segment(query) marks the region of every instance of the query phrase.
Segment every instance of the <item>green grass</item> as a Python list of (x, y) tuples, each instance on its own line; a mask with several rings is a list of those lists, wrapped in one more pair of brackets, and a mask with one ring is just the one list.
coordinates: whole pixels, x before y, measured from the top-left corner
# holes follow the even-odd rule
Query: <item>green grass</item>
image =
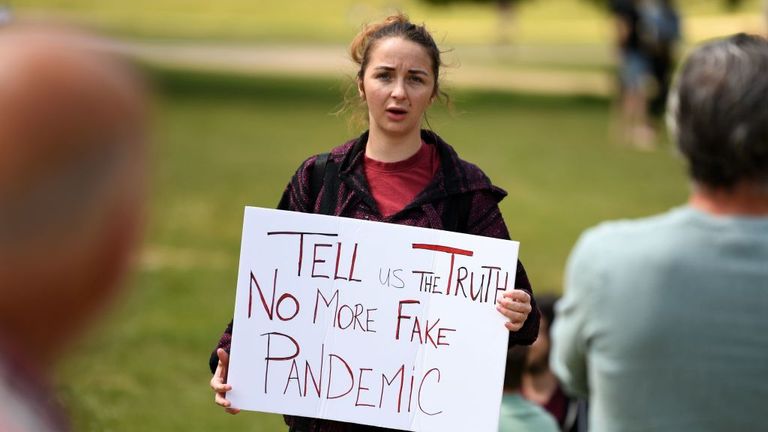
[[(344, 119), (331, 115), (339, 103), (341, 82), (234, 76), (155, 70), (157, 89), (151, 217), (140, 266), (123, 301), (112, 312), (101, 329), (75, 350), (74, 355), (61, 369), (57, 386), (64, 402), (71, 409), (77, 431), (284, 431), (280, 416), (251, 413), (229, 416), (213, 405), (206, 358), (232, 314), (243, 205), (273, 207), (297, 165), (308, 155), (329, 149), (351, 135)], [(454, 94), (455, 113), (440, 108), (431, 114), (430, 124), (466, 158), (482, 167), (496, 184), (510, 192), (500, 206), (514, 239), (521, 241), (521, 255), (537, 292), (559, 292), (565, 258), (581, 230), (606, 218), (643, 216), (682, 202), (687, 192), (681, 165), (667, 147), (647, 154), (610, 144), (607, 135), (611, 104), (603, 99), (548, 97), (494, 93), (463, 92)]]

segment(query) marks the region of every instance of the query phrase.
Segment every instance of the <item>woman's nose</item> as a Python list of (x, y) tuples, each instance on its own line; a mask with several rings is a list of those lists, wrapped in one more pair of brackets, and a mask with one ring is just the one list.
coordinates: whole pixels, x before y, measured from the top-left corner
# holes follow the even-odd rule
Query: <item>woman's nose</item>
[(404, 99), (406, 96), (405, 84), (403, 80), (396, 80), (393, 87), (392, 91), (391, 96), (396, 99)]

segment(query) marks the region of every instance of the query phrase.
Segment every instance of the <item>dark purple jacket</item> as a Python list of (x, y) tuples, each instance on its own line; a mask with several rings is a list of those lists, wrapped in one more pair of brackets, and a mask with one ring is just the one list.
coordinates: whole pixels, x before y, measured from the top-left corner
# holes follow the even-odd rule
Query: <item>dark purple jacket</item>
[[(454, 149), (432, 131), (422, 131), (422, 138), (427, 144), (436, 145), (440, 159), (440, 169), (431, 182), (415, 199), (402, 210), (388, 217), (382, 216), (369, 189), (364, 173), (363, 164), (367, 132), (359, 137), (333, 149), (329, 159), (338, 166), (339, 188), (334, 192), (322, 187), (315, 202), (311, 202), (310, 180), (316, 157), (310, 157), (300, 166), (285, 190), (278, 206), (279, 209), (319, 214), (323, 193), (337, 193), (334, 215), (367, 220), (438, 229), (443, 229), (443, 211), (450, 207), (450, 200), (461, 194), (472, 194), (464, 233), (503, 239), (510, 238), (497, 203), (506, 196), (506, 192), (492, 184), (486, 175), (476, 166), (460, 159)], [(539, 312), (534, 300), (531, 286), (522, 264), (518, 260), (515, 288), (527, 291), (532, 297), (532, 310), (520, 331), (510, 333), (510, 344), (530, 345), (537, 339), (539, 323)], [(286, 423), (300, 431), (323, 432), (346, 432), (387, 431), (382, 428), (317, 419), (307, 419), (285, 415)], [(231, 321), (216, 347), (229, 351), (232, 328)], [(214, 372), (217, 362), (215, 349), (209, 365)]]

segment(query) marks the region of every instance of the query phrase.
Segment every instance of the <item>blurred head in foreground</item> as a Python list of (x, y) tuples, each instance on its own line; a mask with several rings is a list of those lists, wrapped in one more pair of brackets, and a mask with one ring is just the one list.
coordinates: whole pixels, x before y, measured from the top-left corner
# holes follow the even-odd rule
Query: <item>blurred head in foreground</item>
[(145, 147), (145, 89), (141, 80), (124, 61), (103, 51), (105, 42), (84, 32), (65, 27), (21, 24), (0, 28), (0, 352), (7, 350), (45, 371), (112, 295), (123, 276), (141, 229), (144, 199)]
[(699, 48), (690, 56), (681, 72), (669, 103), (670, 128), (682, 153), (688, 162), (689, 172), (697, 187), (713, 190), (731, 191), (750, 184), (754, 190), (768, 194), (768, 73), (768, 41), (762, 37), (739, 34), (709, 43)]

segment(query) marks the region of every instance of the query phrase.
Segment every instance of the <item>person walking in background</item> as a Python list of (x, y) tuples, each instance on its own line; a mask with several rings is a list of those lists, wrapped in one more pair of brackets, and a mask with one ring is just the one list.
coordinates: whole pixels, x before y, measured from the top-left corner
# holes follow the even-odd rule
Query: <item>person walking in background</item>
[(672, 72), (674, 70), (677, 44), (681, 38), (680, 19), (673, 0), (611, 0), (611, 9), (615, 17), (616, 22), (619, 57), (619, 121), (618, 128), (619, 140), (642, 150), (654, 149), (656, 138), (655, 123), (663, 116)]
[[(382, 22), (368, 25), (356, 36), (350, 47), (351, 56), (359, 68), (356, 79), (357, 97), (351, 103), (364, 109), (369, 129), (363, 134), (334, 149), (328, 154), (313, 156), (303, 162), (289, 183), (278, 206), (282, 210), (317, 213), (452, 231), (509, 240), (509, 235), (497, 203), (507, 194), (494, 185), (478, 167), (460, 159), (454, 149), (433, 131), (421, 129), (428, 107), (443, 94), (440, 85), (440, 51), (426, 28), (412, 23), (403, 15), (393, 15)], [(530, 344), (537, 338), (539, 318), (529, 281), (522, 264), (518, 261), (514, 289), (504, 294), (497, 304), (497, 309), (507, 320), (505, 326), (510, 331), (509, 344)], [(232, 386), (226, 384), (232, 326), (231, 321), (209, 361), (213, 377), (209, 383), (215, 394), (215, 402), (231, 413), (237, 413), (225, 396)], [(373, 427), (327, 420), (285, 416), (291, 431), (354, 431), (383, 430)]]
[(618, 118), (615, 135), (620, 142), (636, 146), (642, 149), (650, 149), (656, 136), (650, 125), (647, 114), (647, 85), (650, 75), (651, 66), (649, 60), (642, 50), (640, 35), (640, 15), (636, 0), (610, 0), (610, 7), (615, 20), (618, 57)]
[(556, 432), (561, 431), (554, 417), (540, 406), (523, 397), (521, 392), (523, 373), (526, 367), (529, 348), (524, 346), (515, 346), (508, 349), (504, 382), (504, 390), (500, 412), (499, 432)]
[(649, 92), (648, 112), (655, 123), (660, 123), (664, 116), (673, 72), (676, 64), (677, 52), (677, 46), (682, 36), (680, 18), (674, 0), (641, 0), (640, 9), (640, 37), (642, 50), (649, 60), (651, 76), (653, 81), (653, 89)]
[(688, 167), (693, 186), (687, 204), (651, 218), (605, 223), (584, 233), (574, 248), (567, 264), (564, 298), (556, 305), (551, 366), (571, 394), (589, 396), (590, 428), (595, 431), (704, 431), (765, 430), (764, 404), (768, 397), (768, 280), (768, 105), (768, 42), (765, 38), (740, 34), (702, 45), (686, 61), (669, 100), (671, 131)]
[(552, 415), (556, 420), (560, 430), (568, 432), (583, 432), (587, 430), (587, 409), (584, 401), (566, 395), (558, 379), (550, 369), (549, 364), (551, 345), (550, 329), (554, 319), (554, 305), (559, 296), (546, 295), (537, 295), (537, 302), (541, 315), (538, 338), (531, 346), (527, 356), (522, 378), (521, 394), (527, 399), (539, 405)]
[(12, 21), (12, 13), (10, 8), (8, 5), (0, 3), (0, 27), (10, 24)]
[(55, 26), (13, 24), (0, 29), (0, 432), (57, 432), (69, 430), (68, 422), (49, 385), (55, 364), (119, 288), (143, 226), (146, 122), (144, 86), (141, 79), (123, 60), (92, 49), (100, 40), (84, 32)]

